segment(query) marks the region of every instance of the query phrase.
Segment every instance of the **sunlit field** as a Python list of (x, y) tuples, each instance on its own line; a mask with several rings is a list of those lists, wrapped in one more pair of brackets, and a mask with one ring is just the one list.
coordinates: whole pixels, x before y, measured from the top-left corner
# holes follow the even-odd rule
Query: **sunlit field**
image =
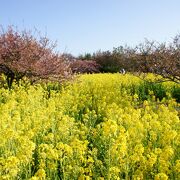
[(132, 180), (151, 179), (159, 180), (174, 179), (180, 179), (180, 141), (179, 98), (180, 86), (172, 82), (157, 83), (153, 83), (155, 76), (151, 74), (147, 76), (145, 81), (135, 76), (128, 74), (124, 75), (120, 74), (93, 74), (80, 76), (71, 82), (66, 83), (62, 86), (54, 83), (44, 85), (42, 84), (31, 85), (26, 81), (22, 81), (19, 86), (14, 84), (11, 90), (4, 88), (0, 88), (0, 179), (5, 180), (27, 179), (36, 180), (40, 179), (59, 180), (61, 179), (66, 180), (110, 179), (114, 180), (121, 179)]

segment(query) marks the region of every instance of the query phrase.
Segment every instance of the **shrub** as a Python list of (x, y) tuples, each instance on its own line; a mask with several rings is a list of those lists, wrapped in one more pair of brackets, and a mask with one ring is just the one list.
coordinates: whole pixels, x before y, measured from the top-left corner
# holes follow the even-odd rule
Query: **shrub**
[(97, 73), (101, 71), (99, 71), (100, 65), (98, 65), (95, 61), (85, 60), (77, 60), (73, 62), (70, 64), (70, 67), (73, 73)]

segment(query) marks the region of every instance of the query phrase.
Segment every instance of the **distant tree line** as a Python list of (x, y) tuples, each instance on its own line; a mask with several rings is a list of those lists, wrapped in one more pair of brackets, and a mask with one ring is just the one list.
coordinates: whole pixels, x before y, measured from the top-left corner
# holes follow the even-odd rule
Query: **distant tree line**
[[(92, 62), (94, 61), (93, 66), (96, 62), (96, 68), (95, 72), (109, 72), (111, 73), (122, 72), (122, 69), (128, 72), (133, 72), (146, 73), (151, 72), (162, 76), (172, 81), (179, 83), (180, 79), (180, 35), (176, 35), (172, 42), (168, 44), (164, 43), (157, 43), (159, 42), (145, 40), (145, 42), (140, 44), (134, 48), (126, 46), (121, 46), (113, 49), (113, 51), (99, 51), (95, 53), (91, 54), (88, 53), (84, 55), (80, 55), (75, 63), (73, 61), (71, 66), (77, 66), (77, 70), (77, 72), (81, 73), (81, 69), (83, 69), (82, 63), (79, 62), (83, 61), (88, 62), (88, 60)], [(80, 63), (78, 66), (78, 62)], [(88, 68), (87, 71), (88, 73)]]
[(56, 44), (52, 42), (46, 37), (39, 35), (39, 33), (30, 31), (19, 31), (11, 26), (5, 30), (1, 27), (0, 34), (0, 74), (5, 74), (9, 89), (14, 81), (18, 83), (23, 77), (27, 77), (32, 83), (40, 80), (47, 81), (57, 81), (61, 82), (66, 79), (70, 78), (73, 73), (97, 73), (101, 72), (104, 73), (108, 72), (113, 73), (119, 72), (146, 73), (151, 72), (162, 76), (172, 81), (179, 83), (180, 79), (180, 35), (175, 36), (172, 42), (167, 44), (165, 43), (158, 43), (154, 41), (146, 41), (133, 48), (126, 46), (122, 46), (115, 48), (111, 51), (98, 51), (92, 54), (88, 53), (75, 58), (73, 55), (66, 53), (61, 54), (55, 51)]

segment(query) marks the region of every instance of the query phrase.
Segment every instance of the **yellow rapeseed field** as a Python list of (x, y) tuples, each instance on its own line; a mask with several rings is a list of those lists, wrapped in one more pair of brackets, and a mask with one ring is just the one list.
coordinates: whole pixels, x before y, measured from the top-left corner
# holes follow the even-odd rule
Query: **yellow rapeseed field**
[[(4, 88), (0, 88), (0, 180), (14, 180), (18, 179), (41, 180), (45, 179), (52, 180), (90, 180), (88, 179), (107, 180), (129, 179), (138, 180), (145, 179), (165, 180), (169, 179), (176, 180), (180, 179), (180, 134), (179, 105), (172, 96), (172, 90), (177, 85), (168, 82), (162, 84), (162, 86), (157, 85), (159, 89), (147, 88), (139, 78), (129, 74), (124, 75), (118, 74), (94, 74), (90, 75), (82, 75), (72, 82), (65, 83), (62, 87), (55, 84), (42, 84), (30, 85), (27, 81), (23, 82), (19, 85), (14, 84), (11, 90)], [(155, 77), (150, 73), (146, 79), (153, 81)], [(160, 91), (166, 94), (161, 98)], [(149, 87), (155, 87), (150, 84)]]

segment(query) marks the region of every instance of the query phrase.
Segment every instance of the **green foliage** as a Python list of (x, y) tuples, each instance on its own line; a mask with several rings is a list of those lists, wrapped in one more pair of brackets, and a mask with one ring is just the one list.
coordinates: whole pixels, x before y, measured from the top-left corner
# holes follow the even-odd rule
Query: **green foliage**
[(172, 89), (172, 97), (175, 98), (178, 103), (180, 103), (180, 87), (176, 86), (175, 85)]
[(162, 84), (163, 83), (158, 83), (148, 82), (144, 81), (146, 82), (141, 83), (138, 88), (138, 92), (139, 90), (138, 94), (141, 100), (144, 100), (142, 101), (149, 99), (153, 94), (155, 97), (155, 98), (160, 100), (161, 101), (162, 99), (167, 97), (166, 93), (166, 89), (165, 88)]

